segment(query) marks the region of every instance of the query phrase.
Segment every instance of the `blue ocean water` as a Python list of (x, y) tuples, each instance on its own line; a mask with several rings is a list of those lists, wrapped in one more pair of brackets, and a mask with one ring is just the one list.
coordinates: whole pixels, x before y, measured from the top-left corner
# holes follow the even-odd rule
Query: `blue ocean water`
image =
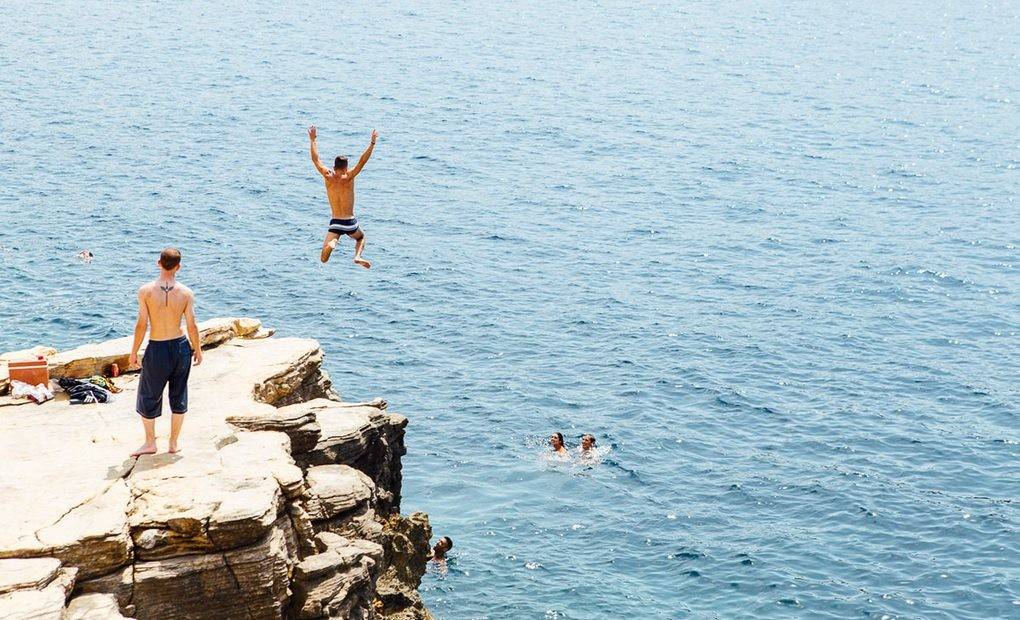
[[(3, 2), (0, 18), (0, 351), (43, 343), (64, 347), (130, 333), (135, 287), (153, 274), (156, 251), (173, 243), (185, 253), (181, 279), (197, 290), (199, 316), (253, 315), (287, 335), (319, 338), (328, 354), (327, 366), (346, 400), (383, 396), (410, 419), (403, 510), (428, 510), (436, 532), (456, 541), (447, 572), (429, 572), (421, 592), (438, 618), (679, 618), (786, 617), (1000, 618), (1020, 615), (1020, 266), (1020, 156), (1020, 7), (1016, 2), (642, 3), (603, 0), (502, 3), (196, 3)], [(349, 240), (321, 267), (317, 256), (329, 216), (322, 184), (308, 160), (305, 126), (318, 124), (323, 157), (361, 153), (374, 126), (382, 133), (375, 155), (358, 181), (358, 207), (375, 267), (368, 272), (351, 264)], [(555, 466), (542, 459), (547, 436), (559, 429), (572, 447), (588, 431), (609, 451), (597, 467)], [(83, 247), (96, 253), (88, 266), (73, 259)]]

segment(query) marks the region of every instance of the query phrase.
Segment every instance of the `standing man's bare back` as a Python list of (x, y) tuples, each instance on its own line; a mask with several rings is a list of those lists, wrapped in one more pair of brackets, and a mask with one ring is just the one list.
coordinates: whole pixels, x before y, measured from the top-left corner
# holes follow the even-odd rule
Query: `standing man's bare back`
[(176, 281), (170, 284), (156, 280), (140, 286), (138, 294), (140, 305), (144, 305), (148, 320), (149, 336), (150, 340), (170, 340), (184, 335), (181, 325), (182, 318), (187, 317), (190, 322), (194, 320), (193, 308), (194, 294), (188, 287)]
[(323, 263), (327, 262), (342, 235), (350, 235), (356, 241), (354, 262), (366, 268), (371, 268), (371, 262), (361, 257), (365, 244), (365, 236), (354, 214), (355, 193), (354, 188), (354, 179), (361, 171), (371, 156), (378, 136), (378, 131), (372, 131), (370, 144), (361, 156), (353, 169), (348, 170), (348, 159), (344, 156), (336, 156), (332, 171), (323, 165), (319, 157), (316, 143), (317, 131), (315, 126), (311, 126), (308, 131), (310, 142), (310, 151), (312, 162), (324, 179), (332, 217), (328, 231), (324, 240), (320, 258)]

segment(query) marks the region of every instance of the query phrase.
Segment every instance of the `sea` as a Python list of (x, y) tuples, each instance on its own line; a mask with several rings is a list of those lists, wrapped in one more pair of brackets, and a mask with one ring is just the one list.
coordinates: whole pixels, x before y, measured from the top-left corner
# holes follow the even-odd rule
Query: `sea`
[[(196, 290), (198, 318), (253, 315), (283, 336), (316, 338), (327, 352), (326, 367), (346, 401), (383, 397), (408, 418), (402, 510), (428, 511), (435, 534), (455, 542), (445, 566), (431, 565), (420, 589), (437, 619), (742, 618), (1020, 618), (1020, 36), (1020, 4), (1014, 1), (650, 2), (613, 0), (374, 2), (87, 2), (6, 0), (0, 8), (0, 351), (42, 344), (63, 348), (131, 333), (137, 285), (155, 276), (158, 251), (170, 244), (184, 253), (179, 279)], [(357, 213), (366, 234), (370, 271), (351, 263), (353, 243), (345, 238), (326, 265), (318, 257), (330, 215), (322, 182), (309, 160), (307, 126), (317, 124), (322, 157), (359, 156), (376, 128), (379, 144), (357, 181)], [(548, 437), (558, 431), (572, 451), (586, 432), (597, 438), (597, 459), (551, 461)]]

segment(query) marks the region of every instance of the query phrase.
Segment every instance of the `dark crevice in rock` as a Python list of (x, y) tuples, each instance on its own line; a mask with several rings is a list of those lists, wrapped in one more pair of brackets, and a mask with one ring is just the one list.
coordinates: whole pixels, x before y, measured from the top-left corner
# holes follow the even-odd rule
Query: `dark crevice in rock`
[(244, 605), (247, 616), (250, 620), (253, 616), (248, 605), (244, 590), (225, 554), (222, 554), (223, 565), (235, 585), (240, 601)]

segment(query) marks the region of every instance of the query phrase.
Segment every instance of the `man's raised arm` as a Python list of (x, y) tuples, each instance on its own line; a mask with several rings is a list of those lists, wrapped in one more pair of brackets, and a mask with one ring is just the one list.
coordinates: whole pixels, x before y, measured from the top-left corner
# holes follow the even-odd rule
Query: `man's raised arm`
[(359, 161), (349, 174), (352, 177), (357, 175), (363, 168), (371, 156), (378, 137), (378, 132), (373, 129), (371, 136), (370, 144), (363, 153), (359, 159)]
[(329, 171), (322, 163), (318, 155), (316, 142), (317, 132), (315, 125), (309, 127), (308, 132), (310, 140), (310, 153), (312, 161), (316, 168), (324, 177), (329, 175)]

